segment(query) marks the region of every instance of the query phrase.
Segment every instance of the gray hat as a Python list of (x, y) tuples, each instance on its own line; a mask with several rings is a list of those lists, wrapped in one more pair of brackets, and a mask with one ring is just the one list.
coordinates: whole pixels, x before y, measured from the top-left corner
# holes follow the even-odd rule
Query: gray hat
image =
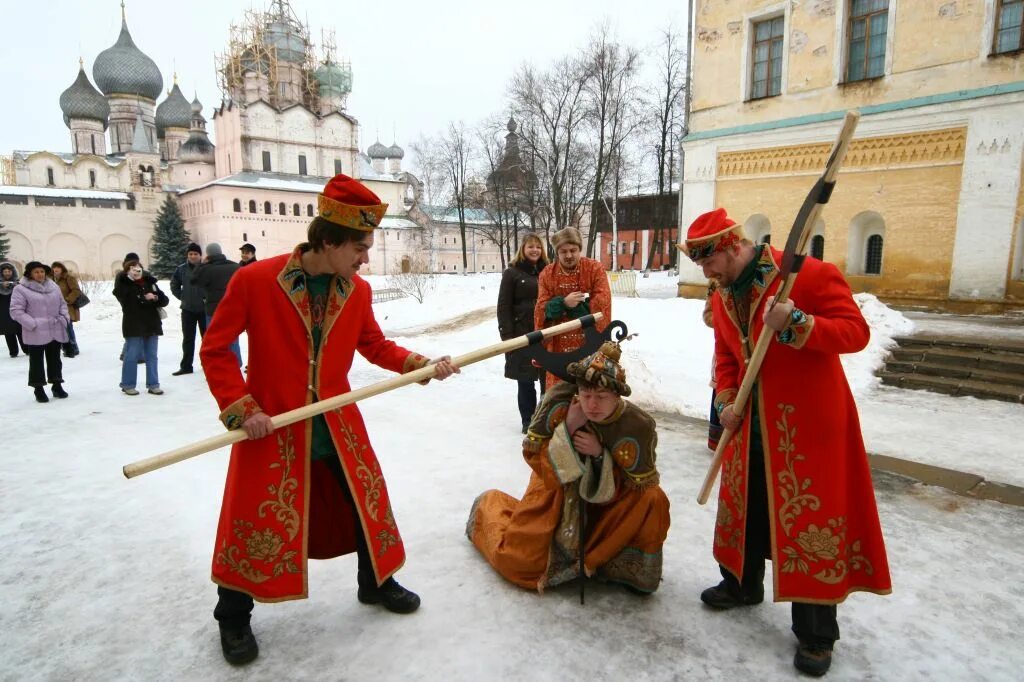
[(209, 243), (206, 248), (206, 252), (207, 256), (216, 256), (223, 255), (223, 251), (221, 245), (218, 243)]

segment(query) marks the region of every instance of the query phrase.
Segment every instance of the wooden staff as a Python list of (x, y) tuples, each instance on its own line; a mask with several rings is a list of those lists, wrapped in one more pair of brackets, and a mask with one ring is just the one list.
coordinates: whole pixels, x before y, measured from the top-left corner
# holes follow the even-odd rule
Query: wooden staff
[[(431, 364), (421, 368), (365, 387), (307, 405), (272, 417), (271, 421), (275, 430), (358, 401), (434, 377), (436, 372), (435, 364)], [(506, 353), (511, 352), (556, 336), (595, 324), (603, 318), (603, 313), (598, 312), (584, 317), (476, 350), (455, 358), (451, 361), (454, 366), (460, 368)], [(165, 453), (125, 465), (122, 470), (125, 477), (129, 479), (184, 460), (247, 439), (244, 429), (236, 429)]]
[[(837, 175), (852, 139), (860, 114), (855, 111), (848, 111), (845, 117), (843, 125), (826, 165), (825, 170), (807, 196), (791, 229), (784, 254), (780, 276), (784, 278), (784, 283), (776, 295), (773, 305), (785, 302), (789, 296), (805, 257), (813, 227), (830, 195)], [(748, 362), (744, 378), (733, 404), (729, 407), (737, 417), (741, 417), (769, 346), (775, 335), (775, 331), (765, 325)], [(697, 499), (698, 503), (702, 505), (706, 503), (720, 471), (724, 452), (736, 431), (726, 428), (720, 439)], [(751, 415), (751, 419), (757, 419), (758, 415)]]

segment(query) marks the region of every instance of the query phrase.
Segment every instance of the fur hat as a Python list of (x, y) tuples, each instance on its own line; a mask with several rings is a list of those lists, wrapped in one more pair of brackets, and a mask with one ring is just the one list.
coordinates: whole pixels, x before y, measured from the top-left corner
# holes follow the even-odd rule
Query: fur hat
[(556, 232), (551, 238), (551, 242), (553, 247), (556, 251), (561, 245), (566, 243), (575, 244), (582, 249), (583, 245), (582, 235), (579, 230), (573, 227), (567, 227)]
[(596, 386), (610, 390), (623, 397), (628, 397), (632, 392), (626, 381), (625, 373), (620, 363), (621, 349), (617, 343), (606, 341), (597, 352), (577, 362), (571, 363), (567, 369), (569, 374), (575, 378)]
[(202, 250), (201, 246), (194, 242), (190, 242), (186, 250), (186, 253), (190, 253), (194, 252), (197, 253), (202, 254)]
[(26, 264), (23, 272), (25, 277), (31, 278), (31, 274), (34, 269), (39, 268), (43, 269), (45, 272), (49, 273), (50, 269), (47, 265), (41, 262), (37, 261), (31, 261)]
[(321, 218), (341, 226), (371, 233), (380, 223), (388, 207), (387, 203), (382, 203), (377, 195), (360, 182), (343, 174), (338, 174), (329, 181), (318, 196), (318, 210)]
[(709, 257), (717, 252), (724, 251), (731, 246), (740, 242), (745, 237), (742, 227), (729, 218), (724, 208), (720, 208), (704, 213), (691, 223), (684, 244), (676, 244), (677, 248), (694, 261)]

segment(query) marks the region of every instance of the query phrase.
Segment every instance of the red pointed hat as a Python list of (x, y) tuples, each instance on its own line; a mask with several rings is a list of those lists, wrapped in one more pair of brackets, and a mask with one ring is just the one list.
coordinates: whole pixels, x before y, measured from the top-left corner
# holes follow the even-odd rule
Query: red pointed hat
[(319, 217), (341, 226), (369, 232), (378, 227), (388, 207), (387, 203), (382, 203), (377, 195), (360, 182), (343, 174), (338, 174), (329, 181), (318, 196)]
[(690, 226), (687, 232), (687, 237), (684, 244), (677, 244), (677, 248), (685, 253), (693, 261), (708, 257), (737, 243), (744, 237), (742, 227), (729, 218), (724, 208), (719, 208), (700, 215)]

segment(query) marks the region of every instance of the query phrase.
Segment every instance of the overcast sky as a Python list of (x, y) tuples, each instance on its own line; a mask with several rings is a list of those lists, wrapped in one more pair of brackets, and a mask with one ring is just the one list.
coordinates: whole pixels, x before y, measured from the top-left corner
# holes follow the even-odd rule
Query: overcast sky
[[(398, 143), (406, 148), (421, 132), (434, 133), (452, 119), (473, 123), (505, 107), (506, 82), (519, 64), (526, 61), (542, 66), (583, 45), (595, 27), (607, 20), (622, 41), (648, 51), (669, 23), (684, 31), (687, 0), (518, 0), (514, 2), (489, 2), (485, 0), (394, 0), (351, 2), (344, 0), (290, 0), (299, 19), (308, 20), (315, 44), (320, 42), (321, 29), (335, 29), (340, 57), (351, 59), (354, 77), (347, 111), (360, 121), (363, 151), (379, 135), (382, 142), (390, 145), (395, 130)], [(0, 50), (0, 154), (9, 155), (13, 149), (71, 151), (70, 137), (57, 101), (76, 76), (81, 55), (91, 82), (94, 57), (116, 41), (121, 21), (120, 0), (0, 0), (0, 12), (5, 30)], [(185, 97), (200, 96), (207, 119), (221, 98), (215, 77), (214, 54), (225, 50), (231, 21), (240, 22), (245, 8), (266, 9), (270, 0), (127, 0), (128, 25), (136, 45), (159, 65), (168, 90), (175, 70)]]

